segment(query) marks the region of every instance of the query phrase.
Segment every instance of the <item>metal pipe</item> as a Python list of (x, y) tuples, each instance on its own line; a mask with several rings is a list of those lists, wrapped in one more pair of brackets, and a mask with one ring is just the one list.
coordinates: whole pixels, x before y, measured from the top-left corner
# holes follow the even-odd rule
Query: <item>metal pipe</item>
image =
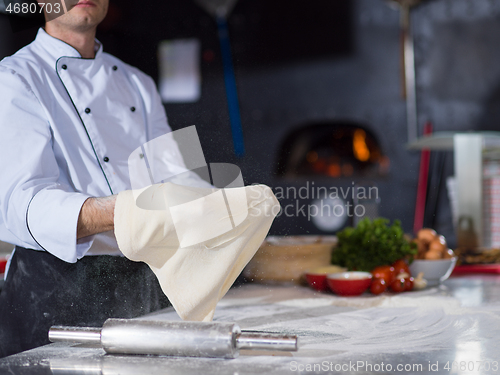
[(83, 343), (100, 344), (101, 342), (101, 328), (85, 327), (72, 327), (58, 326), (54, 326), (50, 328), (48, 336), (51, 342), (69, 342), (67, 341)]
[(416, 76), (415, 67), (414, 44), (411, 25), (411, 7), (415, 5), (415, 1), (403, 1), (401, 4), (401, 22), (403, 30), (403, 53), (404, 75), (404, 90), (406, 102), (407, 118), (408, 143), (411, 143), (418, 138), (418, 119), (416, 89)]
[(297, 336), (284, 335), (271, 333), (253, 332), (244, 331), (236, 337), (236, 345), (238, 349), (243, 349), (258, 350), (256, 349), (267, 350), (292, 351), (298, 351), (298, 340)]
[(391, 4), (396, 4), (400, 10), (401, 37), (402, 47), (402, 64), (403, 72), (402, 76), (403, 82), (403, 97), (406, 101), (408, 143), (410, 144), (418, 139), (418, 122), (417, 99), (416, 78), (414, 42), (412, 33), (411, 18), (411, 9), (421, 3), (424, 0), (392, 0)]

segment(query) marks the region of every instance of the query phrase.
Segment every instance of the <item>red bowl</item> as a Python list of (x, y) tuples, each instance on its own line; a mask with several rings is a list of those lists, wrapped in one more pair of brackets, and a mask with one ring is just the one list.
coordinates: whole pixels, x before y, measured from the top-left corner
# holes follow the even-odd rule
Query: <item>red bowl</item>
[(339, 295), (346, 296), (353, 296), (360, 295), (367, 290), (371, 283), (372, 279), (371, 273), (365, 272), (360, 272), (354, 271), (352, 272), (346, 272), (331, 274), (327, 275), (327, 281), (328, 285), (333, 292)]
[(3, 274), (5, 271), (6, 266), (7, 262), (7, 259), (3, 258), (0, 258), (0, 274)]
[(324, 292), (329, 290), (327, 282), (327, 275), (325, 274), (312, 274), (306, 273), (305, 277), (309, 285), (314, 289), (321, 292)]
[(336, 273), (346, 271), (346, 269), (335, 265), (331, 265), (329, 266), (317, 267), (309, 270), (305, 272), (305, 277), (309, 285), (314, 289), (321, 292), (325, 292), (329, 290), (327, 282), (327, 275)]

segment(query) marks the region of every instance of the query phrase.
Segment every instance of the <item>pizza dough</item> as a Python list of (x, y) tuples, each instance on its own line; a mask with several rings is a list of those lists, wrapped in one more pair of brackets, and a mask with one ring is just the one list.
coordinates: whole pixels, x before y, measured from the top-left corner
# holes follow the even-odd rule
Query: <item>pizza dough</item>
[(214, 189), (189, 187), (168, 183), (164, 183), (133, 191), (129, 190), (120, 193), (117, 198), (114, 217), (116, 238), (120, 249), (128, 259), (146, 262), (156, 275), (164, 292), (181, 318), (187, 320), (212, 321), (216, 305), (224, 295), (253, 256), (265, 238), (272, 223), (280, 208), (278, 202), (270, 188), (264, 185), (255, 185), (237, 188)]

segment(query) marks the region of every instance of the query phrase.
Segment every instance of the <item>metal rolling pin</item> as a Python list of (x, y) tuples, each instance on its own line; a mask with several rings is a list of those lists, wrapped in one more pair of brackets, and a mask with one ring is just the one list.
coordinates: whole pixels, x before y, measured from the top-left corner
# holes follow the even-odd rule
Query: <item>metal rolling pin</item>
[(240, 349), (250, 349), (292, 351), (298, 351), (298, 337), (294, 336), (260, 332), (242, 332), (239, 326), (234, 323), (202, 322), (179, 322), (115, 319), (107, 319), (101, 328), (52, 326), (48, 333), (50, 342), (72, 342), (100, 344), (107, 353), (118, 354), (137, 354), (200, 357), (237, 358)]

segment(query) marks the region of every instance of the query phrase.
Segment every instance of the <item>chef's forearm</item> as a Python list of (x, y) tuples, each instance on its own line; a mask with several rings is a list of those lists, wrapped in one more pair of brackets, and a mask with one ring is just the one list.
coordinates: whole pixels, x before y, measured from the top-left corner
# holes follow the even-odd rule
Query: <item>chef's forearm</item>
[(90, 198), (85, 201), (81, 209), (78, 220), (77, 229), (77, 239), (114, 229), (114, 210), (116, 198), (116, 194), (112, 196), (97, 198)]

